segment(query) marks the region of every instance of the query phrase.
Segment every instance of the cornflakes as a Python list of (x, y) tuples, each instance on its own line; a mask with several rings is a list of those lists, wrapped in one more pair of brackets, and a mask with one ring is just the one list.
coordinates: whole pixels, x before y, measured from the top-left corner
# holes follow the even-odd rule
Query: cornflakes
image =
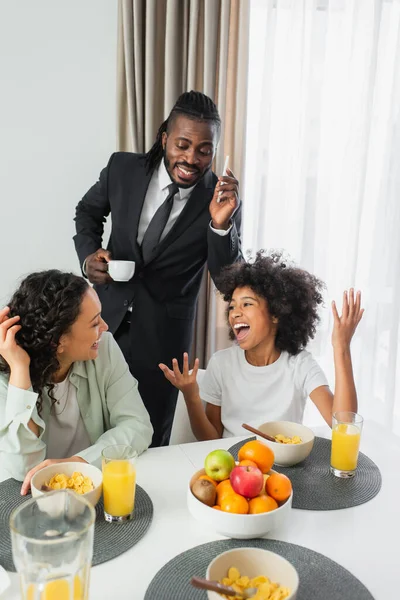
[(276, 434), (278, 435), (274, 436), (276, 441), (285, 444), (298, 444), (302, 443), (302, 437), (298, 436), (289, 437), (282, 434)]
[(70, 478), (64, 474), (58, 474), (54, 475), (46, 485), (50, 488), (54, 490), (66, 489), (70, 489), (74, 491), (79, 494), (84, 494), (94, 489), (94, 485), (90, 477), (85, 477), (79, 472), (74, 472)]
[[(281, 586), (277, 583), (271, 582), (266, 576), (258, 576), (251, 579), (247, 576), (242, 576), (236, 567), (231, 567), (228, 571), (228, 575), (220, 581), (223, 585), (230, 586), (236, 591), (240, 593), (249, 588), (256, 588), (256, 593), (251, 598), (254, 600), (285, 600), (291, 593), (289, 588)], [(240, 600), (241, 596), (229, 596), (221, 595), (225, 598), (232, 600)]]

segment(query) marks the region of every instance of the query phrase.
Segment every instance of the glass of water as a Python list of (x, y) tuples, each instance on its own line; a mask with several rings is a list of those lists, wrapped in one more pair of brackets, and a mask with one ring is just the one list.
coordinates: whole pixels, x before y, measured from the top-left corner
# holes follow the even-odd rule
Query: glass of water
[(91, 503), (70, 490), (61, 490), (47, 493), (24, 503), (14, 510), (10, 518), (13, 561), (20, 577), (21, 589), (22, 600), (89, 600), (89, 579), (93, 550), (94, 523), (96, 514)]

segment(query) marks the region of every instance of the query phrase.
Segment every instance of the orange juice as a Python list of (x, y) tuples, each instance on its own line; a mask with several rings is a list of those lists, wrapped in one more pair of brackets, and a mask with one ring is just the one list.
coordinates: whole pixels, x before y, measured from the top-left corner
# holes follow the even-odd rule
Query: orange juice
[(133, 512), (135, 495), (136, 479), (136, 471), (134, 466), (127, 460), (112, 460), (109, 462), (103, 461), (103, 485), (104, 507), (105, 512), (115, 517), (122, 517), (128, 515)]
[(352, 471), (356, 470), (358, 457), (360, 440), (360, 429), (356, 426), (352, 424), (345, 424), (341, 423), (334, 426), (332, 432), (331, 467), (340, 471)]
[[(70, 583), (65, 579), (56, 579), (46, 583), (43, 590), (40, 595), (40, 600), (86, 600), (88, 596), (84, 594), (84, 591), (80, 577), (78, 575), (74, 577), (73, 593), (71, 596), (71, 590)], [(33, 600), (36, 598), (35, 593), (35, 584), (29, 584), (27, 591), (26, 600)]]

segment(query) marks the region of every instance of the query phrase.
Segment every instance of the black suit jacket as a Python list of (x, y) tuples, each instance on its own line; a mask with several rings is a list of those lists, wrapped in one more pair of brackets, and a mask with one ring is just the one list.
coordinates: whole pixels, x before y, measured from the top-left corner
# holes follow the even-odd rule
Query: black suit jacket
[(140, 215), (152, 173), (146, 173), (145, 155), (119, 152), (112, 155), (106, 168), (101, 172), (99, 180), (86, 194), (76, 207), (76, 233), (74, 240), (81, 266), (88, 255), (102, 247), (103, 226), (107, 216), (111, 213), (112, 227), (108, 247), (113, 259), (136, 261), (135, 274), (130, 282), (115, 282), (95, 287), (102, 303), (102, 315), (112, 332), (116, 331), (131, 303), (133, 307), (132, 350), (134, 361), (143, 366), (163, 361), (169, 364), (174, 356), (181, 357), (183, 351), (188, 351), (196, 303), (205, 262), (213, 279), (222, 267), (239, 259), (241, 255), (239, 234), (241, 218), (240, 205), (234, 215), (232, 228), (228, 235), (220, 236), (211, 230), (209, 207), (218, 178), (210, 170), (196, 186), (173, 227), (160, 243), (150, 263), (144, 264), (137, 238)]

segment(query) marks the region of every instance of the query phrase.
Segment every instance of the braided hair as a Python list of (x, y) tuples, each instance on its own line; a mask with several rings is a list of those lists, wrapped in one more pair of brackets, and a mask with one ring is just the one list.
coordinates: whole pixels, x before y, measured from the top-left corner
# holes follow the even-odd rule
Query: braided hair
[(217, 130), (219, 136), (221, 122), (217, 107), (211, 99), (203, 93), (191, 90), (193, 91), (183, 93), (177, 100), (168, 117), (161, 125), (157, 133), (156, 139), (153, 145), (146, 155), (146, 162), (147, 172), (152, 172), (159, 164), (163, 156), (162, 136), (164, 132), (169, 132), (171, 127), (177, 116), (182, 115), (196, 121), (208, 121), (214, 124)]
[[(37, 407), (39, 416), (42, 408), (42, 394), (46, 386), (53, 405), (56, 400), (52, 394), (53, 387), (52, 378), (60, 366), (57, 356), (57, 349), (61, 336), (68, 332), (80, 313), (81, 303), (84, 295), (88, 289), (88, 284), (83, 278), (70, 273), (66, 273), (56, 270), (49, 270), (30, 274), (24, 279), (8, 304), (10, 308), (9, 317), (20, 315), (21, 328), (15, 335), (16, 342), (30, 355), (30, 374), (33, 390), (38, 394)], [(0, 355), (0, 372), (10, 373), (10, 368), (6, 361)]]

